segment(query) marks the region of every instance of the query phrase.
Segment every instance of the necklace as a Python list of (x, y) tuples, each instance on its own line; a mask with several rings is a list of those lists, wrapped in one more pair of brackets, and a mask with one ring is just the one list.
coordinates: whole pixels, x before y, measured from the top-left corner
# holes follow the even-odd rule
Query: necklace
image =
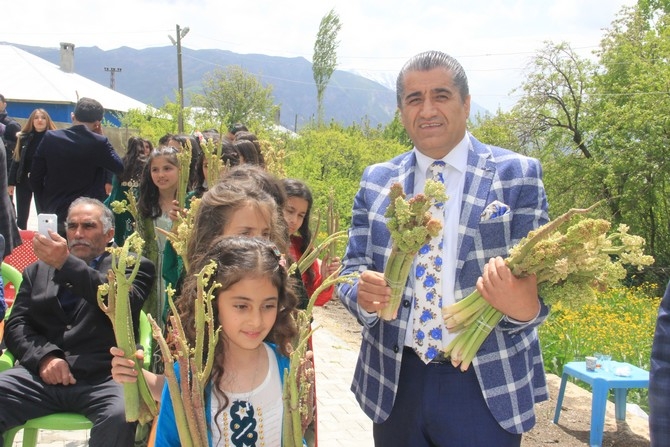
[(251, 398), (257, 388), (256, 384), (256, 380), (258, 372), (262, 363), (262, 355), (266, 354), (264, 346), (261, 345), (250, 385), (246, 396), (241, 399), (234, 400), (230, 406), (229, 411), (222, 412), (223, 418), (223, 436), (226, 446), (264, 446), (263, 414), (261, 406), (255, 407), (251, 402)]

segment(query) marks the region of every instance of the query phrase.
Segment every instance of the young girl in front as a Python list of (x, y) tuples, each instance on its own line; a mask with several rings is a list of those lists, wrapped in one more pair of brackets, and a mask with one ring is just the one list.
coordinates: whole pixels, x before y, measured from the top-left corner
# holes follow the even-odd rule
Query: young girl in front
[[(290, 236), (290, 256), (297, 261), (303, 255), (310, 245), (313, 238), (309, 227), (311, 210), (313, 205), (312, 193), (304, 182), (294, 179), (282, 179), (286, 196), (286, 202), (282, 212), (287, 225)], [(302, 280), (306, 289), (308, 297), (311, 297), (315, 290), (321, 285), (323, 281), (339, 268), (341, 260), (337, 257), (322, 260), (317, 259), (302, 275)], [(332, 286), (320, 293), (314, 304), (320, 307), (332, 299), (333, 290)]]
[[(188, 244), (186, 256), (191, 270), (185, 277), (191, 277), (206, 265), (209, 259), (207, 254), (210, 248), (223, 238), (230, 236), (259, 237), (267, 238), (277, 246), (285, 245), (283, 226), (279, 224), (280, 218), (276, 203), (270, 195), (259, 189), (257, 183), (239, 179), (235, 181), (217, 183), (203, 195), (194, 222), (194, 229)], [(134, 361), (123, 357), (124, 352), (115, 347), (110, 350), (114, 356), (112, 363), (112, 376), (118, 383), (135, 382)], [(143, 374), (148, 382), (155, 400), (160, 400), (165, 381), (163, 375), (143, 370)], [(175, 300), (179, 303), (190, 298), (183, 293)]]
[[(221, 326), (220, 339), (214, 354), (214, 365), (205, 397), (209, 426), (210, 445), (256, 445), (281, 446), (283, 406), (282, 399), (282, 384), (284, 369), (288, 367), (287, 351), (290, 341), (297, 335), (292, 316), (297, 302), (279, 251), (274, 244), (264, 239), (239, 237), (224, 237), (209, 249), (204, 258), (216, 261), (216, 272), (211, 279), (221, 285), (215, 290), (214, 317)], [(170, 394), (165, 386), (162, 396), (155, 445), (166, 446), (180, 446)], [(184, 285), (179, 303), (180, 316), (189, 342), (194, 345), (196, 278), (189, 275)]]

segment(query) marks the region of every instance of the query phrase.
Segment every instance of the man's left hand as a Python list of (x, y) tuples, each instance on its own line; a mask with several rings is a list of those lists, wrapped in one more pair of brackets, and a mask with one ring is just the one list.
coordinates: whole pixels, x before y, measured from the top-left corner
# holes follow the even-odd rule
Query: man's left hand
[(523, 322), (530, 321), (538, 315), (540, 307), (537, 288), (537, 280), (535, 275), (522, 278), (515, 277), (501, 256), (490, 259), (484, 268), (484, 272), (477, 282), (476, 286), (482, 297), (500, 312), (515, 320)]
[(67, 241), (57, 233), (49, 230), (49, 238), (39, 233), (36, 233), (33, 239), (33, 250), (38, 259), (55, 268), (59, 269), (63, 266), (69, 255), (69, 251)]

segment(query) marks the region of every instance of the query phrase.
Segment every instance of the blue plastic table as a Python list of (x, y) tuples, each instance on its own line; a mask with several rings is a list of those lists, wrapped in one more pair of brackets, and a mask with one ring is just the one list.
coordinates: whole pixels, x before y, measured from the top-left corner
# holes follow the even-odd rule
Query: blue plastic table
[[(635, 366), (621, 362), (611, 362), (610, 371), (603, 371), (599, 369), (595, 371), (586, 371), (585, 362), (570, 362), (563, 367), (562, 379), (556, 405), (554, 423), (558, 424), (564, 394), (568, 378), (572, 376), (587, 383), (592, 386), (592, 407), (590, 437), (590, 446), (600, 447), (602, 443), (607, 399), (610, 389), (614, 389), (615, 403), (615, 415), (617, 420), (625, 421), (627, 389), (632, 388), (648, 388), (649, 382), (649, 372)], [(618, 367), (630, 367), (631, 375), (627, 377), (618, 376), (613, 373)]]

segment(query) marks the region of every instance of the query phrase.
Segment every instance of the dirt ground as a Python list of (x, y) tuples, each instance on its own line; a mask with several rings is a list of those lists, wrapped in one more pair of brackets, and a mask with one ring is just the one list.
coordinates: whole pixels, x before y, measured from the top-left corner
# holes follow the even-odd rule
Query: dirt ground
[[(571, 383), (567, 385), (558, 426), (552, 422), (560, 383), (560, 377), (548, 373), (547, 378), (549, 386), (550, 399), (535, 406), (537, 422), (534, 428), (523, 436), (521, 447), (544, 447), (554, 445), (562, 447), (574, 447), (588, 445), (591, 413), (591, 394)], [(646, 447), (650, 445), (647, 419), (628, 413), (624, 422), (615, 420), (613, 403), (608, 401), (602, 447)], [(336, 298), (324, 306), (315, 308), (314, 313), (315, 322), (341, 338), (357, 350), (360, 345), (360, 326)]]

